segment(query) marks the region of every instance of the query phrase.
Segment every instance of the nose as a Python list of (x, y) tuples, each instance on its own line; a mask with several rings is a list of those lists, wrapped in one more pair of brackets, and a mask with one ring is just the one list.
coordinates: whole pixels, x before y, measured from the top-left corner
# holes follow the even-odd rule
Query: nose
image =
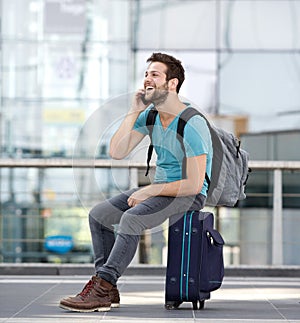
[(144, 87), (149, 86), (152, 84), (152, 83), (149, 77), (145, 77), (144, 80)]
[(149, 75), (145, 75), (144, 80), (146, 81), (151, 80), (151, 76)]

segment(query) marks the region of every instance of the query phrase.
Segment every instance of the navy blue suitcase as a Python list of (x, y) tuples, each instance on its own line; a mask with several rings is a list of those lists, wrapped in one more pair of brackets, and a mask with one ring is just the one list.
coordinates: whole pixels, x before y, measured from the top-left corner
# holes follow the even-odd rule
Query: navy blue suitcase
[(210, 292), (221, 287), (224, 274), (223, 249), (224, 241), (220, 233), (213, 228), (214, 224), (214, 219), (213, 214), (209, 212), (193, 211), (188, 211), (180, 219), (169, 227), (168, 240), (168, 253), (165, 292), (165, 309), (176, 309), (184, 302), (193, 302), (193, 309), (203, 309), (205, 300), (210, 299)]

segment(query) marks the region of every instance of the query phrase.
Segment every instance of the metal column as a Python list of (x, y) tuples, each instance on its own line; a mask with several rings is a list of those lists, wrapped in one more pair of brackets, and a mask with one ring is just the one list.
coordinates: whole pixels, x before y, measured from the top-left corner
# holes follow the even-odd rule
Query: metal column
[(283, 252), (282, 219), (282, 170), (278, 169), (274, 169), (274, 176), (273, 199), (273, 210), (272, 241), (272, 265), (283, 265)]

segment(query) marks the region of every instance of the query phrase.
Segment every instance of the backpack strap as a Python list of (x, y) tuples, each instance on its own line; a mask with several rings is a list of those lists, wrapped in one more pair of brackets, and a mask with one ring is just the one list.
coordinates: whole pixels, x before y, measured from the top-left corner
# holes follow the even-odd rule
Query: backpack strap
[[(186, 152), (185, 147), (183, 142), (184, 130), (186, 123), (194, 116), (199, 115), (205, 119), (206, 121), (206, 119), (203, 114), (194, 108), (190, 107), (189, 107), (182, 112), (178, 121), (177, 132), (177, 138), (179, 141), (184, 154), (184, 156), (182, 164), (182, 179), (186, 179), (187, 176), (186, 171), (187, 163)], [(209, 187), (210, 184), (210, 179), (207, 173), (205, 173), (205, 178)]]
[(148, 129), (149, 133), (150, 140), (150, 144), (148, 148), (147, 157), (147, 167), (145, 175), (146, 176), (148, 175), (150, 168), (150, 163), (153, 151), (153, 146), (152, 137), (153, 129), (158, 112), (154, 107), (149, 110), (146, 121), (146, 125)]

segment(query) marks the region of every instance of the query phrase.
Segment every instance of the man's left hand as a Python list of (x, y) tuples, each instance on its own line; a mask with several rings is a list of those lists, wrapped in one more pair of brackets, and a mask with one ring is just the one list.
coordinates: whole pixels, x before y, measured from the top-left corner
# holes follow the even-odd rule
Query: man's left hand
[(136, 191), (128, 198), (127, 202), (130, 207), (133, 207), (139, 204), (149, 198), (151, 196), (147, 193), (147, 189), (146, 187), (141, 189), (137, 191)]

